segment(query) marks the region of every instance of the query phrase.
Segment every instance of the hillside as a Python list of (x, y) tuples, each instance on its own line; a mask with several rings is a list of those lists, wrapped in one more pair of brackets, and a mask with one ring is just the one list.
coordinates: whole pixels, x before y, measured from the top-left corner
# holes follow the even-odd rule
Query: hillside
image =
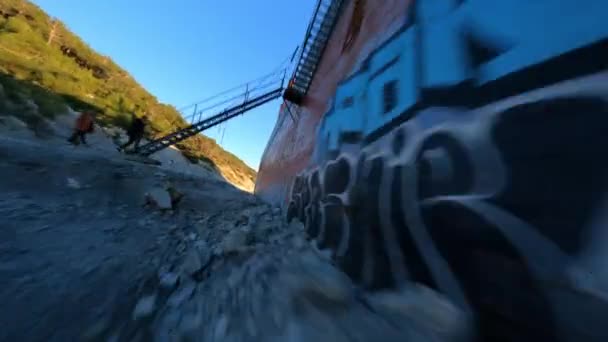
[[(100, 113), (100, 123), (105, 126), (125, 127), (129, 122), (131, 112), (139, 116), (146, 112), (151, 122), (150, 138), (157, 137), (187, 125), (175, 108), (161, 103), (133, 79), (128, 73), (109, 58), (96, 52), (71, 31), (60, 21), (50, 17), (37, 6), (25, 0), (0, 0), (0, 106), (0, 115), (13, 114), (33, 128), (45, 119), (52, 119), (68, 110), (68, 106), (74, 110), (95, 109)], [(189, 160), (211, 163), (228, 181), (235, 182), (237, 178), (255, 180), (255, 172), (237, 157), (221, 148), (213, 139), (199, 135), (176, 145)], [(35, 112), (31, 110), (32, 101), (36, 108)]]

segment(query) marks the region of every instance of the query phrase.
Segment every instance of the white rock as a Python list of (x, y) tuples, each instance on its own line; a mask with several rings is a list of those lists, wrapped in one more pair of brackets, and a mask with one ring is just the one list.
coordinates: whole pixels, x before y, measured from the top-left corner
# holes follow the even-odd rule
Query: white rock
[(299, 267), (290, 269), (281, 276), (285, 284), (292, 289), (294, 295), (299, 296), (309, 296), (327, 299), (336, 303), (347, 304), (352, 300), (354, 294), (351, 282), (348, 277), (329, 264), (324, 262), (311, 252), (301, 254), (297, 264)]
[(171, 272), (165, 272), (167, 273), (163, 273), (160, 277), (160, 285), (165, 288), (173, 288), (177, 282), (180, 276), (176, 274)]
[(235, 229), (229, 233), (226, 237), (223, 242), (223, 249), (224, 253), (236, 252), (245, 247), (246, 247), (248, 242), (250, 231), (242, 229)]
[(183, 264), (182, 265), (182, 271), (189, 275), (192, 275), (199, 271), (203, 266), (199, 253), (195, 249), (191, 249), (187, 254)]
[(425, 327), (444, 337), (453, 337), (457, 336), (462, 337), (470, 333), (470, 321), (466, 314), (438, 293), (430, 289), (420, 285), (415, 285), (399, 291), (385, 292), (381, 292), (370, 295), (368, 301), (375, 309), (379, 314), (392, 315), (413, 321), (420, 325)]
[(154, 311), (156, 304), (156, 295), (150, 295), (152, 296), (147, 296), (140, 299), (136, 305), (133, 312), (132, 317), (135, 320), (145, 317), (149, 316)]
[(160, 209), (172, 209), (171, 197), (169, 192), (161, 188), (154, 188), (146, 194), (146, 199), (155, 205)]
[(70, 177), (68, 177), (67, 180), (67, 185), (69, 188), (76, 189), (80, 189), (81, 187), (80, 183), (75, 179)]

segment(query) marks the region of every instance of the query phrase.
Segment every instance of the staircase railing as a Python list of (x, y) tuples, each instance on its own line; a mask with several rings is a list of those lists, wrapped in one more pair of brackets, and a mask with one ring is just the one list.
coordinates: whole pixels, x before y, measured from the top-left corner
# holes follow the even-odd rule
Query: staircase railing
[[(160, 138), (154, 140), (138, 148), (135, 153), (143, 156), (147, 156), (195, 135), (273, 100), (278, 98), (282, 95), (285, 79), (286, 69), (281, 69), (255, 80), (233, 88), (183, 108), (180, 110), (184, 119), (188, 122), (189, 126), (177, 130)], [(188, 112), (192, 114), (183, 115)]]
[(310, 86), (317, 68), (330, 37), (342, 7), (344, 0), (318, 0), (313, 16), (310, 22), (299, 54), (298, 61), (285, 94), (285, 99), (293, 103), (300, 105)]
[(179, 109), (180, 114), (189, 124), (193, 124), (202, 120), (211, 115), (215, 114), (223, 109), (235, 106), (250, 99), (278, 88), (283, 88), (287, 70), (283, 68), (248, 82), (224, 91), (202, 100)]

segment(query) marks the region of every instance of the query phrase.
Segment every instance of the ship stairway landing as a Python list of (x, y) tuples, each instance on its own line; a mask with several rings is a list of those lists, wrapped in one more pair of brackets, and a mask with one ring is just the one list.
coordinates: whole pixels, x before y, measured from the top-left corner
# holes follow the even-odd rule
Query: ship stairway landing
[[(137, 149), (133, 153), (145, 157), (178, 143), (260, 106), (281, 97), (283, 92), (283, 87), (287, 70), (281, 68), (280, 70), (244, 84), (233, 88), (183, 108), (180, 111), (188, 125), (162, 137), (153, 140)], [(185, 113), (192, 111), (189, 115)]]

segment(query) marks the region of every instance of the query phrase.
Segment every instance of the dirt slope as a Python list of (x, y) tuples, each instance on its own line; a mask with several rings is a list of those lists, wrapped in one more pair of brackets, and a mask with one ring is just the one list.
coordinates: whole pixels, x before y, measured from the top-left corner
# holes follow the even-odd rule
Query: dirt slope
[[(301, 225), (286, 225), (279, 210), (268, 207), (253, 196), (241, 191), (218, 179), (173, 172), (149, 165), (131, 162), (102, 150), (46, 145), (33, 141), (4, 138), (0, 140), (0, 240), (0, 324), (0, 341), (168, 341), (180, 337), (188, 341), (364, 341), (380, 336), (387, 341), (452, 340), (463, 333), (462, 315), (434, 293), (413, 287), (409, 292), (369, 296), (356, 291), (352, 284), (324, 258), (323, 254), (305, 240)], [(145, 194), (169, 183), (183, 195), (174, 209), (161, 210), (153, 206), (143, 207)]]

